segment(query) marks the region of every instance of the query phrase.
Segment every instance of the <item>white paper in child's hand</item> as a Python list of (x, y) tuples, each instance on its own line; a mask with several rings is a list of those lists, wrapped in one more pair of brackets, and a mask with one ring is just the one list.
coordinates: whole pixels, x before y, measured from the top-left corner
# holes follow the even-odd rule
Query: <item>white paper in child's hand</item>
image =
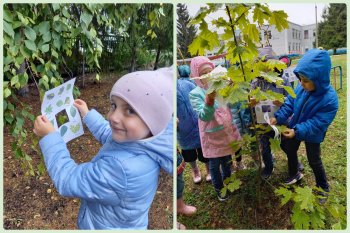
[[(41, 113), (47, 117), (51, 122), (54, 126), (56, 130), (60, 133), (63, 139), (66, 143), (75, 138), (80, 136), (84, 133), (80, 115), (78, 110), (73, 104), (74, 102), (73, 93), (75, 78), (66, 82), (59, 86), (49, 90), (45, 93), (43, 101), (41, 107)], [(60, 111), (65, 111), (65, 113), (68, 117), (68, 122), (62, 124), (59, 128), (57, 123), (56, 114), (62, 112)]]

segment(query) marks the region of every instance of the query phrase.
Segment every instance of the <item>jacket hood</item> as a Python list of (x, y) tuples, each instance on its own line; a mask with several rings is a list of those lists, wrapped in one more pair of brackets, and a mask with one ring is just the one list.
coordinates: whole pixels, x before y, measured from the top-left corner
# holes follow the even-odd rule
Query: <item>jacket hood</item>
[(155, 136), (146, 139), (133, 142), (127, 142), (118, 144), (126, 150), (131, 150), (140, 151), (140, 153), (145, 153), (160, 165), (160, 167), (166, 171), (167, 173), (172, 174), (173, 172), (173, 120), (171, 119), (168, 124), (165, 130), (161, 133)]
[[(212, 68), (213, 70), (215, 67), (214, 63), (210, 61), (207, 57), (202, 56), (198, 56), (193, 58), (192, 57), (190, 66), (191, 68), (191, 77), (194, 78), (200, 77), (199, 76), (199, 71), (200, 67), (206, 64), (210, 65)], [(206, 87), (202, 82), (200, 79), (195, 79), (195, 83), (198, 84), (196, 85), (202, 88), (206, 88)]]
[(330, 86), (330, 78), (331, 62), (330, 57), (327, 51), (323, 50), (316, 49), (312, 49), (307, 52), (300, 60), (297, 66), (294, 70), (294, 72), (300, 81), (300, 74), (312, 81), (315, 86), (315, 91), (311, 92), (314, 95), (320, 95), (325, 93), (329, 90)]
[(182, 65), (178, 67), (178, 72), (180, 77), (183, 78), (188, 78), (190, 75), (190, 67), (187, 65)]

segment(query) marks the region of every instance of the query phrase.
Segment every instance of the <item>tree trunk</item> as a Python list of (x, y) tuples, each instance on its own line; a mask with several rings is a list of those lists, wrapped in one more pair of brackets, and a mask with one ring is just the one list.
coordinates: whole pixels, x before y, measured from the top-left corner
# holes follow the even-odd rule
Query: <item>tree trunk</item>
[(157, 50), (156, 61), (155, 59), (154, 69), (152, 70), (157, 70), (158, 68), (158, 64), (161, 50), (160, 46), (161, 47), (159, 43)]
[(135, 41), (133, 41), (131, 53), (132, 55), (131, 59), (130, 70), (128, 71), (133, 72), (135, 71), (136, 59), (136, 50), (137, 46)]

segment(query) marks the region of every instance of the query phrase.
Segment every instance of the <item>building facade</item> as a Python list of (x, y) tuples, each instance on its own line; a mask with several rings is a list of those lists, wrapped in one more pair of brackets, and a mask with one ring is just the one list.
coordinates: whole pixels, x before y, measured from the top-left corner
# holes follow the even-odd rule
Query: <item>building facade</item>
[(302, 54), (310, 49), (315, 48), (316, 34), (316, 24), (306, 25), (300, 25), (290, 22), (289, 23), (289, 28), (280, 32), (274, 27), (276, 26), (265, 25), (261, 31), (260, 30), (261, 41), (263, 45), (270, 44), (273, 48), (274, 52), (278, 55), (291, 54)]

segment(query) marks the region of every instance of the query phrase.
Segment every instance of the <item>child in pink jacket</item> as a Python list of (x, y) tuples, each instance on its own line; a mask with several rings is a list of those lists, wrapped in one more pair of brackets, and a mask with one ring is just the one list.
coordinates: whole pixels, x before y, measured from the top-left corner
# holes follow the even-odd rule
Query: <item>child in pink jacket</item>
[[(191, 104), (194, 110), (198, 115), (198, 122), (203, 155), (204, 157), (209, 159), (209, 169), (211, 176), (213, 185), (217, 193), (218, 199), (221, 201), (225, 201), (228, 195), (222, 196), (220, 191), (223, 187), (223, 180), (231, 175), (231, 167), (232, 159), (231, 154), (235, 152), (229, 145), (232, 141), (236, 141), (242, 139), (237, 128), (232, 122), (232, 117), (230, 109), (226, 106), (219, 106), (219, 102), (215, 100), (216, 93), (206, 94), (206, 90), (208, 89), (208, 79), (195, 79), (197, 87), (191, 91), (189, 95)], [(198, 56), (191, 59), (191, 75), (193, 78), (202, 76), (212, 71), (215, 67), (213, 63), (206, 57), (202, 56)]]

